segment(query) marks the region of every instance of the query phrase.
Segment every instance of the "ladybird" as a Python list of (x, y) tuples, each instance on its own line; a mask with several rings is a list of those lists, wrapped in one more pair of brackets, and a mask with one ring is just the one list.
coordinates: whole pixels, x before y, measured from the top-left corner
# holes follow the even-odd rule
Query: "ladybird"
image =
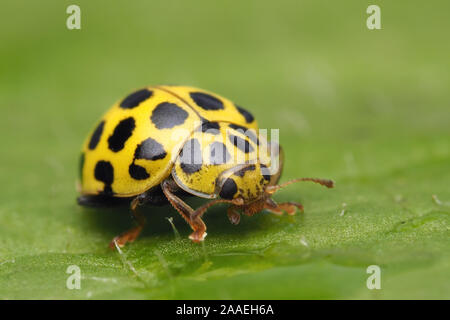
[[(238, 224), (240, 220), (240, 213), (251, 216), (265, 209), (276, 214), (294, 214), (297, 209), (303, 210), (303, 206), (297, 202), (276, 203), (271, 197), (274, 192), (289, 184), (300, 181), (312, 181), (330, 188), (334, 186), (332, 180), (309, 178), (294, 179), (283, 184), (278, 184), (283, 165), (283, 151), (277, 143), (268, 141), (266, 137), (259, 133), (257, 122), (250, 112), (219, 95), (197, 88), (185, 86), (147, 86), (132, 93), (111, 107), (98, 123), (83, 145), (80, 160), (78, 189), (81, 195), (77, 198), (79, 205), (88, 206), (115, 205), (124, 202), (128, 203), (138, 225), (111, 240), (110, 247), (121, 246), (136, 239), (145, 225), (145, 217), (138, 211), (139, 206), (171, 204), (194, 230), (189, 237), (194, 242), (202, 242), (206, 235), (206, 227), (201, 218), (207, 209), (216, 203), (229, 203), (227, 214), (231, 223)], [(184, 202), (184, 197), (195, 196), (211, 200), (195, 210)]]

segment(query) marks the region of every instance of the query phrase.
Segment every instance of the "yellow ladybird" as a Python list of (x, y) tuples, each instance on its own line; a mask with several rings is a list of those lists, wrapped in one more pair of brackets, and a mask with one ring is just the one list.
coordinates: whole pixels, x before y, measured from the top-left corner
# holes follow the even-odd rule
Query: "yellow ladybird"
[[(284, 211), (293, 214), (296, 208), (303, 208), (299, 203), (277, 204), (270, 198), (271, 194), (281, 187), (277, 185), (282, 169), (282, 152), (277, 144), (268, 142), (264, 136), (258, 134), (256, 119), (249, 112), (223, 97), (201, 89), (183, 86), (152, 86), (134, 92), (113, 106), (102, 118), (83, 145), (80, 164), (79, 204), (89, 206), (115, 203), (121, 200), (131, 202), (131, 209), (138, 223), (136, 227), (114, 238), (110, 245), (121, 246), (136, 239), (144, 226), (145, 218), (135, 209), (142, 204), (162, 205), (170, 202), (194, 230), (190, 237), (195, 242), (202, 241), (206, 235), (206, 227), (201, 218), (206, 209), (215, 203), (226, 202), (232, 204), (227, 212), (231, 222), (237, 224), (240, 218), (239, 211), (250, 216), (264, 209), (280, 214)], [(196, 196), (213, 200), (194, 210), (183, 201), (182, 196)], [(307, 178), (302, 180), (311, 180), (332, 188), (333, 181)]]

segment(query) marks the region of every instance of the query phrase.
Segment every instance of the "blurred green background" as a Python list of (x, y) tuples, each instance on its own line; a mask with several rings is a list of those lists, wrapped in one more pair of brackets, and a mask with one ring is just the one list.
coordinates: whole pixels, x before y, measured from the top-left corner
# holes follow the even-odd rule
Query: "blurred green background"
[[(151, 298), (328, 299), (351, 299), (450, 298), (450, 215), (450, 41), (449, 1), (197, 1), (6, 1), (2, 2), (0, 25), (0, 134), (1, 138), (0, 205), (0, 298), (89, 299)], [(296, 200), (305, 204), (305, 214), (277, 217), (264, 212), (251, 218), (243, 217), (239, 226), (229, 225), (223, 205), (210, 210), (205, 217), (209, 235), (203, 245), (194, 245), (187, 238), (191, 230), (171, 207), (147, 209), (148, 227), (138, 241), (124, 248), (122, 256), (106, 247), (111, 238), (132, 225), (128, 209), (96, 210), (77, 207), (75, 185), (81, 143), (107, 108), (133, 90), (151, 84), (188, 84), (216, 92), (251, 110), (263, 128), (280, 128), (280, 141), (286, 153), (284, 179), (306, 176), (334, 178), (338, 188), (330, 190), (306, 183), (289, 186), (274, 197), (279, 201)], [(66, 7), (72, 3), (81, 6), (81, 30), (66, 29)], [(81, 290), (66, 289), (66, 268), (77, 264), (82, 272)], [(380, 5), (382, 30), (366, 29), (367, 5)], [(381, 290), (369, 290), (366, 286), (368, 265), (381, 266)], [(181, 238), (176, 239), (168, 218), (172, 217)]]

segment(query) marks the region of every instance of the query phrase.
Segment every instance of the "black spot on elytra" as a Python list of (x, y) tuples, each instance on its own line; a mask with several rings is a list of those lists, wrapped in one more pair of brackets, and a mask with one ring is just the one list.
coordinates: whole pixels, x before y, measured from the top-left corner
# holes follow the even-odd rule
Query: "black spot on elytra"
[(250, 129), (248, 128), (240, 125), (234, 124), (229, 124), (229, 128), (230, 127), (236, 130), (242, 131), (242, 133), (244, 133), (248, 130)]
[(98, 144), (100, 140), (103, 130), (105, 122), (106, 121), (101, 121), (94, 131), (91, 137), (88, 147), (90, 150), (94, 150)]
[(254, 143), (259, 146), (259, 140), (256, 134), (256, 130), (252, 129), (242, 126), (235, 124), (231, 124), (228, 126), (240, 132), (245, 135)]
[(202, 122), (201, 130), (202, 132), (207, 133), (213, 134), (215, 135), (220, 134), (220, 126), (218, 122), (211, 122), (207, 121), (203, 123)]
[(129, 173), (131, 177), (137, 180), (144, 180), (149, 178), (150, 176), (147, 172), (145, 168), (136, 164), (132, 163), (129, 167)]
[(190, 95), (196, 104), (205, 110), (219, 110), (224, 109), (224, 106), (222, 102), (218, 99), (217, 98), (205, 93), (199, 92), (191, 92)]
[(153, 93), (152, 91), (146, 89), (142, 89), (135, 92), (129, 95), (120, 103), (120, 107), (125, 109), (129, 109), (137, 107), (140, 103), (147, 99), (151, 97)]
[(188, 113), (179, 106), (173, 103), (163, 102), (158, 105), (153, 111), (150, 119), (158, 129), (172, 128), (176, 126), (184, 123), (188, 116)]
[(262, 164), (260, 164), (261, 169), (261, 173), (263, 173), (263, 177), (266, 181), (270, 181), (271, 179), (271, 175), (269, 174), (264, 174), (264, 172), (268, 172), (270, 170), (268, 170), (266, 165)]
[(183, 171), (188, 174), (194, 173), (200, 170), (202, 166), (202, 152), (200, 142), (196, 139), (191, 139), (186, 142), (180, 154), (180, 166)]
[(80, 181), (82, 181), (83, 175), (83, 171), (85, 159), (85, 154), (83, 153), (82, 152), (80, 156), (79, 167), (79, 177)]
[(112, 191), (112, 187), (109, 185), (105, 185), (103, 192), (101, 194), (109, 196), (113, 196), (114, 192)]
[(117, 152), (123, 149), (126, 141), (130, 138), (135, 127), (135, 120), (131, 117), (125, 119), (120, 121), (118, 125), (115, 128), (112, 135), (108, 139), (109, 149), (114, 152)]
[(247, 171), (251, 171), (255, 170), (256, 166), (253, 164), (248, 166), (247, 166), (235, 172), (234, 175), (241, 177), (243, 177)]
[(237, 186), (234, 180), (230, 178), (228, 178), (223, 185), (221, 190), (219, 194), (221, 198), (230, 200), (233, 199), (233, 198), (237, 191)]
[(137, 146), (135, 151), (134, 158), (137, 159), (156, 160), (165, 158), (167, 154), (163, 147), (160, 143), (155, 140), (151, 138), (148, 138), (142, 142)]
[(190, 174), (200, 171), (202, 166), (201, 164), (195, 164), (185, 163), (181, 163), (180, 167), (185, 173)]
[(216, 141), (210, 145), (210, 163), (214, 165), (224, 164), (228, 162), (231, 158), (231, 156), (228, 151), (226, 147), (223, 143)]
[(242, 151), (246, 153), (252, 152), (254, 150), (253, 148), (248, 141), (241, 138), (237, 136), (231, 134), (229, 135), (228, 136), (230, 141), (238, 148)]
[(237, 110), (243, 115), (247, 123), (250, 123), (254, 121), (254, 116), (249, 112), (243, 108), (239, 106), (236, 105)]
[(103, 193), (107, 194), (111, 194), (112, 193), (111, 184), (113, 183), (114, 177), (114, 171), (113, 167), (110, 162), (105, 161), (101, 160), (102, 161), (98, 161), (95, 167), (94, 174), (95, 178), (99, 181), (103, 182), (105, 184)]

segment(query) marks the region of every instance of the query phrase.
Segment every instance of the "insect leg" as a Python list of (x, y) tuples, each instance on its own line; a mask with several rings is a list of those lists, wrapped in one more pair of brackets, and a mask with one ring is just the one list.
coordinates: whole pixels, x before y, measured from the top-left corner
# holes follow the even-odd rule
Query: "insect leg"
[(290, 215), (294, 215), (298, 208), (302, 213), (304, 209), (304, 208), (302, 204), (295, 202), (291, 202), (277, 203), (271, 199), (268, 200), (270, 201), (266, 201), (265, 206), (264, 208), (273, 213), (277, 214), (278, 215), (282, 215), (284, 211), (285, 212)]
[(230, 206), (227, 210), (227, 215), (231, 223), (235, 225), (239, 224), (240, 220), (240, 213), (235, 209), (238, 209), (234, 206)]
[(196, 219), (192, 219), (192, 215), (194, 214), (194, 210), (187, 204), (173, 193), (180, 189), (172, 179), (167, 179), (162, 182), (162, 189), (165, 195), (171, 204), (180, 214), (186, 221), (190, 226), (194, 232), (188, 237), (195, 242), (200, 242), (205, 238), (206, 234), (206, 226), (202, 220), (198, 216)]
[(137, 223), (137, 226), (136, 226), (113, 238), (109, 245), (110, 248), (115, 248), (115, 244), (122, 248), (126, 243), (134, 241), (139, 235), (143, 229), (146, 222), (144, 215), (138, 211), (138, 207), (144, 203), (146, 194), (145, 193), (135, 197), (132, 201), (130, 205), (131, 212), (134, 219)]

